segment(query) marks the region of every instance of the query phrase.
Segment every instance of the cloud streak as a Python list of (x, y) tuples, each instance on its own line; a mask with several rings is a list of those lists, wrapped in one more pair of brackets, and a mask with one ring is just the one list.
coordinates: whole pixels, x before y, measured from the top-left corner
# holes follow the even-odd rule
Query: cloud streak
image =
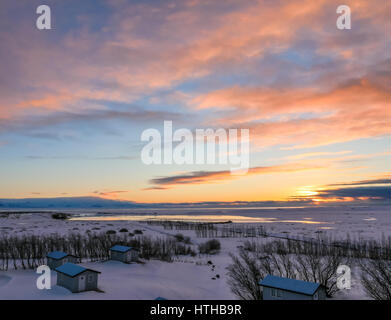
[(391, 186), (374, 186), (372, 187), (359, 187), (345, 188), (341, 188), (330, 190), (324, 190), (319, 192), (319, 195), (315, 196), (318, 198), (337, 200), (351, 201), (362, 200), (391, 200)]
[(391, 184), (391, 175), (384, 176), (386, 177), (375, 179), (371, 179), (358, 181), (354, 181), (346, 183), (342, 183), (334, 184), (328, 185), (332, 187), (345, 186), (353, 186), (370, 185), (389, 184)]
[[(150, 183), (156, 186), (148, 189), (153, 190), (163, 190), (166, 188), (180, 185), (195, 184), (214, 183), (220, 181), (233, 179), (237, 176), (231, 174), (231, 170), (224, 170), (222, 171), (197, 171), (181, 174), (164, 177), (155, 178), (150, 181)], [(290, 163), (286, 164), (271, 166), (261, 166), (250, 168), (247, 175), (267, 174), (278, 173), (289, 173), (310, 170), (322, 169), (326, 167), (322, 165), (307, 164), (305, 163)]]
[(130, 192), (130, 190), (117, 190), (101, 191), (95, 190), (97, 191), (91, 192), (95, 195), (97, 195), (103, 198), (112, 199), (118, 199), (118, 198), (121, 194), (125, 194)]

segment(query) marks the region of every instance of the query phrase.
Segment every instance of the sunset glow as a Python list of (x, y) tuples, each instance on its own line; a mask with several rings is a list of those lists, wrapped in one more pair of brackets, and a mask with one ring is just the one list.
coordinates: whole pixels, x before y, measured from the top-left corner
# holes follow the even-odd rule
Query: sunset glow
[[(87, 0), (76, 8), (78, 1), (56, 2), (52, 5), (52, 30), (38, 30), (35, 26), (35, 10), (40, 1), (2, 1), (0, 8), (1, 69), (0, 104), (0, 198), (100, 197), (108, 199), (150, 203), (168, 202), (247, 201), (274, 201), (318, 203), (390, 200), (391, 144), (391, 41), (389, 35), (391, 25), (389, 1), (348, 1), (354, 20), (352, 30), (339, 30), (336, 25), (338, 1), (268, 1), (264, 0), (226, 1), (137, 1)], [(171, 121), (175, 129), (248, 129), (250, 134), (249, 170), (245, 175), (232, 176), (229, 165), (202, 163), (147, 165), (141, 161), (141, 152), (146, 143), (140, 141), (142, 132), (150, 128), (163, 132), (163, 121)]]

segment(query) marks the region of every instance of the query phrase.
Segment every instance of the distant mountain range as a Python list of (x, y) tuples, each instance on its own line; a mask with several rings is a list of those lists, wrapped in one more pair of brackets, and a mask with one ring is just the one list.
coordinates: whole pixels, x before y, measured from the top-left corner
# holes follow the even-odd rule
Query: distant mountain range
[[(298, 201), (258, 201), (248, 202), (244, 201), (226, 202), (208, 202), (186, 203), (141, 203), (123, 200), (114, 200), (97, 197), (60, 197), (56, 198), (36, 198), (14, 199), (0, 199), (0, 210), (11, 209), (100, 209), (122, 209), (145, 208), (201, 208), (241, 208), (260, 207), (265, 208), (310, 207), (314, 206), (313, 202), (304, 200)], [(391, 205), (390, 202), (377, 201), (375, 202), (327, 203), (322, 204), (322, 206), (338, 207), (340, 206), (385, 205)]]
[(299, 206), (304, 206), (309, 204), (303, 201), (297, 202), (276, 202), (272, 201), (258, 202), (211, 202), (189, 203), (155, 203), (151, 204), (147, 203), (139, 203), (130, 201), (105, 199), (98, 197), (61, 197), (57, 198), (36, 198), (14, 199), (0, 199), (0, 210), (15, 208), (26, 209), (83, 209), (104, 208), (108, 209), (135, 208), (154, 208), (193, 207), (200, 208), (223, 207), (276, 207)]
[(37, 208), (41, 209), (48, 208), (57, 208), (59, 209), (66, 208), (135, 208), (139, 207), (141, 206), (130, 201), (122, 201), (106, 199), (98, 197), (61, 197), (59, 198), (37, 198), (15, 199), (0, 199), (0, 209), (11, 208)]

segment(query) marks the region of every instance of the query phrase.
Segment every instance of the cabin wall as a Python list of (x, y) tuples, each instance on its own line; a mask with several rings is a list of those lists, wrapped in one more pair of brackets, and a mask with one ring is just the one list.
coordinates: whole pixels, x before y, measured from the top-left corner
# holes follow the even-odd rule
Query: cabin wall
[(78, 263), (77, 258), (72, 256), (68, 256), (61, 259), (55, 259), (48, 257), (47, 258), (47, 265), (50, 267), (48, 268), (54, 269), (68, 262), (73, 263)]
[[(286, 291), (279, 289), (275, 289), (267, 287), (263, 287), (263, 299), (266, 300), (312, 300), (312, 296), (305, 295), (288, 291)], [(273, 290), (275, 290), (276, 295), (274, 296), (273, 294)]]
[(87, 277), (86, 282), (86, 291), (92, 290), (96, 290), (98, 286), (98, 273), (89, 271), (88, 271), (81, 273)]
[(111, 260), (115, 260), (127, 263), (129, 263), (133, 261), (137, 261), (138, 259), (138, 252), (135, 250), (130, 250), (130, 251), (123, 253), (115, 251), (110, 251), (111, 253)]
[(66, 288), (72, 292), (78, 292), (78, 278), (76, 277), (73, 278), (59, 272), (57, 272), (57, 285), (61, 286)]
[(64, 263), (63, 259), (61, 259), (57, 260), (49, 257), (47, 259), (47, 266), (49, 266), (49, 268), (54, 269), (64, 264)]
[(76, 257), (72, 256), (67, 256), (69, 257), (64, 258), (64, 262), (62, 263), (70, 262), (68, 263), (73, 263), (77, 264), (79, 261), (77, 260), (80, 260)]
[(138, 261), (139, 257), (139, 254), (137, 250), (131, 250), (131, 261)]
[(111, 253), (111, 260), (121, 261), (122, 262), (126, 262), (126, 254), (120, 252), (114, 251), (110, 251)]
[(98, 273), (89, 271), (86, 271), (74, 277), (73, 278), (64, 274), (58, 272), (57, 275), (57, 285), (67, 288), (69, 290), (74, 293), (80, 292), (79, 288), (79, 284), (80, 278), (82, 276), (86, 278), (86, 284), (84, 292), (85, 291), (96, 290), (98, 286)]
[(325, 288), (321, 287), (320, 287), (317, 292), (318, 292), (319, 298), (319, 300), (325, 300), (326, 298), (326, 292)]

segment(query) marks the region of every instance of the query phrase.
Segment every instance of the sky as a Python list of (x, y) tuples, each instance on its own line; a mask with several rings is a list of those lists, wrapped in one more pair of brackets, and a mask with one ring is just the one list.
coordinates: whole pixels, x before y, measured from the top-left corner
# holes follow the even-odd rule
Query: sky
[[(351, 29), (339, 30), (336, 25), (339, 0), (225, 0), (142, 0), (49, 0), (44, 3), (40, 0), (1, 0), (0, 9), (0, 198), (39, 198), (92, 196), (139, 202), (268, 201), (311, 201), (317, 204), (336, 201), (375, 201), (391, 199), (391, 27), (391, 2), (386, 0), (344, 1), (351, 9)], [(174, 129), (250, 129), (250, 168), (245, 175), (232, 175), (227, 164), (176, 164), (146, 165), (140, 158), (146, 143), (140, 140), (142, 132), (150, 127), (163, 132), (163, 121), (172, 121)], [(36, 8), (43, 4), (50, 5), (52, 30), (38, 30)]]

